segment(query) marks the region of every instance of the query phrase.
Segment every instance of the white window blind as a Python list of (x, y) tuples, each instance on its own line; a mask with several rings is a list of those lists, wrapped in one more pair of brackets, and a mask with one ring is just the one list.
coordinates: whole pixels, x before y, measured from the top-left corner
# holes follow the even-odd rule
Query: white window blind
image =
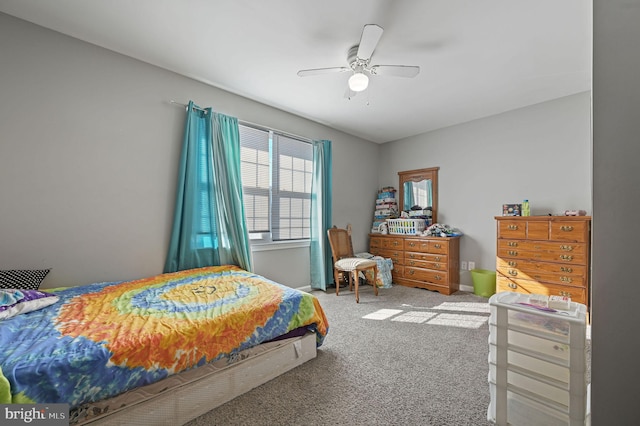
[(258, 239), (275, 241), (308, 239), (310, 230), (310, 203), (312, 168), (312, 147), (310, 143), (273, 131), (240, 125), (241, 163), (242, 169), (243, 193), (247, 223), (252, 239)]

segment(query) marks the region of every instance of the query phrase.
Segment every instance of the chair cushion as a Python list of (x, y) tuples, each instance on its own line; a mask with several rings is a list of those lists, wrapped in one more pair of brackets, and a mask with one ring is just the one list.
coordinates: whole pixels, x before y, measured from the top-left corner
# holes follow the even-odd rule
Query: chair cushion
[(376, 261), (358, 258), (344, 258), (335, 262), (334, 266), (339, 269), (345, 271), (352, 271), (356, 269), (361, 269), (375, 266), (377, 265)]

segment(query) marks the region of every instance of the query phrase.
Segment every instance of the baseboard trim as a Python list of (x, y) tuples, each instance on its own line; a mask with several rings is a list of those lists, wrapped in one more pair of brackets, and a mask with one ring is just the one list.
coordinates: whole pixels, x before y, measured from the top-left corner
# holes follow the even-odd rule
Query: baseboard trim
[[(475, 288), (471, 285), (464, 285), (460, 284), (459, 287), (459, 291), (461, 291), (473, 293)], [(310, 292), (313, 290), (310, 285), (305, 286), (296, 288), (298, 290), (305, 292)], [(397, 285), (399, 284), (395, 284), (393, 285)]]
[(465, 285), (461, 285), (463, 284), (459, 285), (459, 290), (462, 291), (469, 292), (473, 293), (474, 292), (474, 288), (473, 286)]

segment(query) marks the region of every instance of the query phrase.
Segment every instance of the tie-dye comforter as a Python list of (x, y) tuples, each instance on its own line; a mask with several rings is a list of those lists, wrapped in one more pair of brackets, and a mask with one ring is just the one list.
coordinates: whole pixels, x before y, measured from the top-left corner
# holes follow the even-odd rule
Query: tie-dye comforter
[(321, 345), (328, 330), (328, 325), (323, 310), (314, 296), (276, 283), (233, 266), (221, 266), (182, 271), (129, 282), (99, 283), (65, 289), (56, 293), (60, 298), (59, 302), (43, 309), (0, 321), (0, 380), (9, 385), (12, 403), (68, 403), (72, 409), (84, 403), (105, 399), (131, 389), (157, 381), (172, 374), (215, 360), (275, 338), (303, 326), (316, 333), (317, 346)]

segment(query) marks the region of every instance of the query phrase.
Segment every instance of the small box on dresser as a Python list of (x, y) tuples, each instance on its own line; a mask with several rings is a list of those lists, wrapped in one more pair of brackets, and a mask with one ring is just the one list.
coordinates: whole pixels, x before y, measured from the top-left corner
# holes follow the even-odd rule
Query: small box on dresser
[(497, 259), (496, 263), (497, 277), (496, 292), (507, 291), (530, 294), (556, 295), (570, 297), (573, 302), (589, 305), (590, 281), (590, 216), (545, 216), (507, 217), (497, 216)]

